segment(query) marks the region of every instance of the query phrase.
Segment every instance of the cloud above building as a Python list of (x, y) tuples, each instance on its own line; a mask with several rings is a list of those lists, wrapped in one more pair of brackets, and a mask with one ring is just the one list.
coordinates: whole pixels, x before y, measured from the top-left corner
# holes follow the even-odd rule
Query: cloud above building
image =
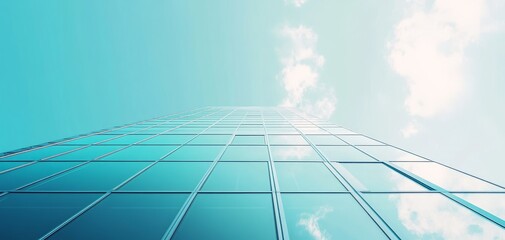
[(281, 49), (281, 62), (283, 67), (279, 77), (286, 93), (281, 105), (284, 107), (293, 107), (298, 108), (308, 113), (324, 119), (329, 119), (335, 110), (336, 98), (332, 89), (328, 87), (319, 80), (319, 71), (324, 66), (325, 60), (324, 56), (318, 53), (316, 49), (318, 36), (311, 28), (301, 25), (296, 27), (286, 26), (282, 28), (280, 32), (286, 43)]
[(404, 102), (406, 110), (413, 120), (409, 123), (403, 131), (405, 137), (413, 136), (419, 131), (415, 119), (427, 119), (448, 111), (460, 100), (467, 90), (467, 81), (465, 77), (465, 51), (469, 45), (477, 40), (483, 31), (482, 22), (487, 12), (487, 5), (485, 0), (437, 0), (433, 1), (412, 1), (407, 16), (395, 26), (394, 39), (390, 42), (390, 49), (388, 59), (393, 70), (406, 80), (409, 92)]

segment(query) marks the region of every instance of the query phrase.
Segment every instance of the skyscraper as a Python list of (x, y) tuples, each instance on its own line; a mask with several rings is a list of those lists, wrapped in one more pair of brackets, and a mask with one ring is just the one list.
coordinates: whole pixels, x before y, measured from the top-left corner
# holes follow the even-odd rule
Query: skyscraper
[(505, 239), (505, 191), (503, 187), (380, 141), (304, 114), (293, 109), (244, 107), (207, 107), (187, 112), (165, 116), (4, 153), (0, 156), (0, 239), (283, 239)]

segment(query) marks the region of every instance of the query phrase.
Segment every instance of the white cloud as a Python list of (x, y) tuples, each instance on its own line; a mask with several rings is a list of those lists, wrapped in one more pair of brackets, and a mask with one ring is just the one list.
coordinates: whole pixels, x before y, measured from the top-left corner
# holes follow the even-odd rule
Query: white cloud
[(320, 227), (319, 222), (322, 219), (329, 213), (333, 211), (333, 208), (326, 206), (321, 206), (315, 213), (307, 214), (309, 213), (302, 214), (302, 217), (298, 220), (298, 225), (304, 226), (307, 231), (311, 234), (314, 239), (321, 240), (329, 239), (329, 237), (326, 231)]
[(316, 52), (317, 36), (312, 29), (302, 26), (296, 27), (284, 27), (281, 31), (282, 36), (289, 40), (284, 50), (281, 60), (283, 67), (280, 76), (284, 88), (287, 94), (280, 106), (289, 107), (296, 107), (308, 113), (324, 119), (330, 118), (335, 109), (336, 100), (332, 88), (327, 88), (324, 84), (319, 81), (319, 71), (323, 66), (325, 62), (325, 57)]
[(297, 7), (300, 7), (305, 4), (307, 0), (285, 0), (285, 3), (291, 4)]
[(407, 126), (403, 129), (402, 130), (402, 135), (406, 138), (408, 138), (414, 135), (416, 135), (419, 131), (418, 127), (417, 127), (415, 122), (411, 121), (413, 122), (409, 122)]
[[(434, 1), (414, 1), (407, 17), (401, 20), (396, 27), (394, 39), (390, 44), (389, 60), (393, 70), (406, 79), (409, 90), (409, 94), (405, 100), (405, 106), (408, 113), (414, 118), (429, 118), (449, 110), (464, 94), (466, 85), (464, 68), (465, 50), (471, 43), (477, 40), (483, 29), (481, 22), (486, 14), (486, 0), (436, 0)], [(405, 130), (405, 136), (411, 136), (418, 133), (410, 123)]]

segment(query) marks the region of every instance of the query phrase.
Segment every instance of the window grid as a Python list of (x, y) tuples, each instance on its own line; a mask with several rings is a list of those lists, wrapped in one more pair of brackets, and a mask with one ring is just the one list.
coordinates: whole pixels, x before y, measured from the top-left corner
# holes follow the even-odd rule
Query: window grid
[[(103, 195), (45, 234), (41, 239), (46, 239), (95, 206), (112, 194), (144, 194), (159, 193), (168, 194), (183, 193), (190, 194), (174, 219), (166, 230), (163, 239), (172, 238), (198, 196), (204, 194), (268, 194), (271, 198), (277, 239), (289, 239), (287, 220), (282, 198), (282, 194), (349, 194), (389, 239), (399, 239), (400, 235), (380, 215), (378, 210), (368, 201), (366, 196), (377, 194), (440, 194), (454, 202), (495, 223), (505, 229), (504, 220), (461, 198), (456, 194), (467, 193), (474, 194), (479, 193), (484, 194), (488, 193), (505, 194), (505, 189), (498, 185), (375, 139), (362, 134), (355, 133), (337, 125), (324, 122), (291, 109), (268, 108), (207, 107), (191, 111), (159, 117), (135, 123), (49, 143), (2, 154), (0, 158), (0, 162), (7, 161), (10, 156), (54, 146), (76, 146), (73, 149), (36, 160), (23, 160), (19, 165), (0, 171), (0, 176), (42, 162), (67, 162), (71, 160), (56, 160), (57, 157), (94, 146), (117, 146), (119, 148), (88, 160), (76, 161), (76, 165), (41, 178), (13, 189), (0, 189), (0, 199), (12, 193), (18, 194), (57, 193), (97, 193)], [(28, 190), (29, 187), (82, 167), (92, 162), (113, 162), (118, 165), (124, 162), (148, 162), (148, 164), (109, 191), (68, 191)], [(400, 161), (381, 158), (369, 153), (363, 146), (391, 147), (424, 159), (428, 162), (439, 164), (444, 167), (495, 186), (502, 190), (490, 191), (449, 191), (401, 167), (396, 163), (403, 162), (419, 163), (419, 161)], [(210, 166), (192, 191), (177, 191), (169, 190), (157, 191), (123, 190), (121, 188), (160, 162), (209, 162)], [(251, 163), (254, 162), (267, 163), (270, 191), (217, 191), (203, 190), (203, 187), (219, 163)], [(340, 191), (323, 191), (307, 190), (299, 191), (283, 190), (276, 167), (279, 163), (308, 164), (322, 164), (346, 190)], [(368, 189), (361, 184), (360, 179), (345, 169), (345, 164), (379, 164), (425, 188), (425, 190), (408, 191), (396, 190), (389, 191)], [(156, 160), (109, 160), (103, 158), (135, 146), (174, 146), (168, 152)], [(220, 147), (218, 155), (212, 160), (188, 160), (166, 159), (170, 155), (185, 146), (202, 147), (209, 146)], [(221, 159), (229, 147), (266, 147), (269, 159), (248, 161)], [(313, 161), (309, 159), (299, 160), (276, 160), (272, 154), (272, 147), (307, 147), (315, 151), (321, 159)], [(370, 160), (356, 161), (341, 160), (335, 161), (327, 158), (319, 147), (337, 147), (346, 146), (368, 156)], [(181, 144), (142, 144), (160, 135), (171, 136), (176, 134), (192, 136)], [(264, 143), (260, 144), (249, 143), (233, 144), (235, 137), (240, 136), (264, 136)], [(332, 144), (315, 144), (310, 137), (315, 135), (333, 136), (343, 143)], [(201, 135), (211, 138), (224, 135), (230, 136), (226, 143), (215, 143), (209, 142), (191, 143)], [(96, 135), (111, 136), (110, 138), (88, 144), (73, 144), (68, 142)], [(106, 144), (111, 140), (133, 135), (142, 135), (141, 139), (127, 144)], [(270, 136), (291, 136), (305, 140), (285, 143), (278, 140), (273, 145), (270, 140)], [(109, 134), (122, 129), (130, 129), (129, 132)]]

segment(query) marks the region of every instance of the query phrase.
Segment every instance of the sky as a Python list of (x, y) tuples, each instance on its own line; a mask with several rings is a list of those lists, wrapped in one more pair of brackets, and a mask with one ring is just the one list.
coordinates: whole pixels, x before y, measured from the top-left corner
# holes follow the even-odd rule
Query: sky
[(241, 1), (222, 0), (208, 1), (101, 1), (97, 0), (75, 1), (52, 0), (42, 1), (0, 1), (0, 110), (0, 152), (123, 124), (204, 106), (276, 106), (295, 107), (348, 128), (495, 182), (504, 186), (505, 125), (505, 111), (502, 106), (505, 101), (505, 72), (501, 63), (505, 58), (505, 31), (504, 2), (497, 0), (392, 0), (388, 1), (276, 0)]

